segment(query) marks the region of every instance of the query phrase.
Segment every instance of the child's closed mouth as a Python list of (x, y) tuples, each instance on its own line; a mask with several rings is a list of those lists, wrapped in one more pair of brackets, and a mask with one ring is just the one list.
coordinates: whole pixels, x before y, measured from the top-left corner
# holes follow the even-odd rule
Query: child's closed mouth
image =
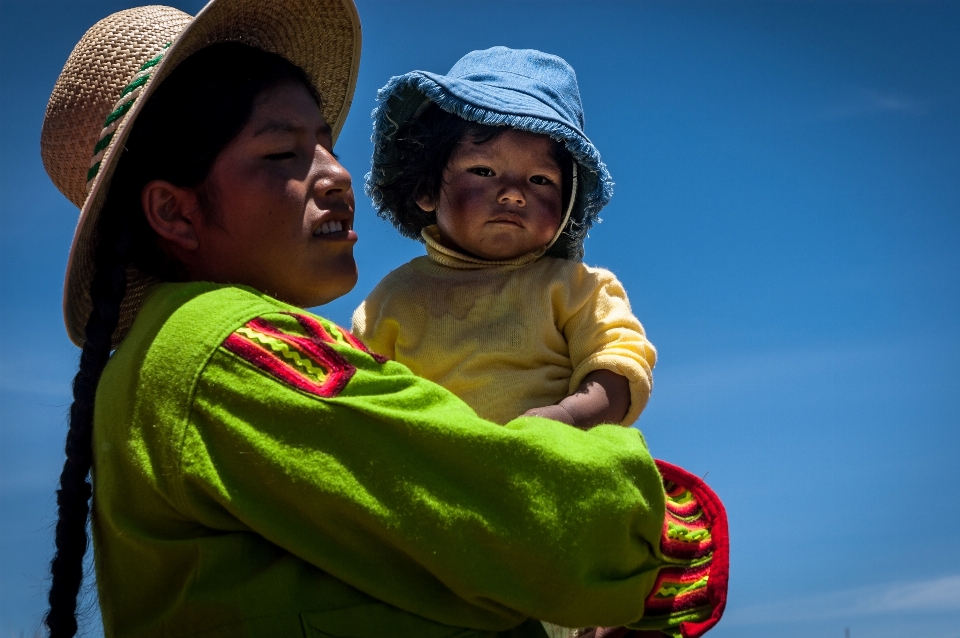
[(520, 227), (524, 227), (523, 219), (521, 216), (514, 214), (500, 214), (488, 221), (487, 223), (512, 225)]

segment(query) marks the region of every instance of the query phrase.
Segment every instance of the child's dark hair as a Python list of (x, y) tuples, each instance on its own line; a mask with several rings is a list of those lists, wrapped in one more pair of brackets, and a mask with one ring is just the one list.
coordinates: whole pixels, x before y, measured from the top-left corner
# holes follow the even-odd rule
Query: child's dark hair
[[(424, 197), (436, 198), (441, 190), (444, 170), (458, 144), (465, 138), (476, 144), (488, 143), (505, 131), (507, 127), (474, 123), (446, 111), (432, 103), (396, 133), (397, 162), (389, 167), (392, 178), (388, 183), (378, 185), (379, 195), (377, 203), (379, 216), (391, 222), (403, 236), (420, 240), (422, 228), (436, 223), (435, 213), (421, 210), (416, 201)], [(554, 140), (552, 154), (562, 171), (562, 211), (566, 211), (572, 190), (573, 158), (562, 142)], [(581, 256), (574, 252), (580, 244), (566, 240), (567, 236), (564, 232), (546, 254), (550, 256), (577, 260)]]
[[(76, 606), (83, 575), (83, 559), (88, 543), (86, 529), (92, 486), (88, 480), (93, 458), (92, 446), (94, 403), (98, 382), (111, 354), (112, 336), (118, 324), (128, 268), (132, 266), (158, 279), (180, 279), (180, 268), (165, 256), (145, 218), (139, 198), (146, 183), (159, 178), (182, 187), (201, 187), (218, 155), (248, 122), (259, 93), (286, 79), (301, 82), (320, 104), (318, 95), (303, 71), (280, 56), (237, 43), (218, 43), (200, 51), (181, 63), (152, 95), (136, 121), (112, 179), (108, 196), (99, 218), (94, 274), (90, 291), (93, 308), (85, 328), (85, 338), (78, 371), (73, 382), (73, 398), (66, 441), (66, 457), (57, 495), (56, 551), (51, 562), (52, 581), (48, 598), (50, 607), (44, 620), (52, 638), (71, 637), (77, 632)], [(200, 192), (205, 214), (211, 215), (216, 193)]]

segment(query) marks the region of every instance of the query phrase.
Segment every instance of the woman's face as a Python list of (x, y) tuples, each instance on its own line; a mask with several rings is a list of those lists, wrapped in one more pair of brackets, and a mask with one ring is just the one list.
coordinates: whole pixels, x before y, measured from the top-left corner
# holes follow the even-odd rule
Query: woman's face
[(324, 304), (350, 291), (357, 281), (357, 269), (352, 250), (358, 238), (353, 228), (355, 202), (350, 175), (332, 154), (332, 132), (305, 86), (293, 81), (284, 81), (259, 95), (248, 123), (218, 156), (203, 187), (214, 210), (213, 221), (199, 224), (197, 260), (190, 269), (191, 278), (247, 285), (301, 308)]

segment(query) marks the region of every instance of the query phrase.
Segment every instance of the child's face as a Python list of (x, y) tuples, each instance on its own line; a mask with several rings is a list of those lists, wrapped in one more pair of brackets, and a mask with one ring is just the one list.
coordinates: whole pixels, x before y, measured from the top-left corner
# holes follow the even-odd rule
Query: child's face
[(515, 258), (537, 250), (548, 244), (556, 234), (561, 220), (562, 194), (562, 172), (552, 153), (554, 143), (547, 136), (509, 129), (488, 142), (476, 144), (468, 134), (459, 144), (445, 168), (440, 193), (436, 199), (422, 198), (416, 203), (427, 212), (435, 212), (442, 242), (446, 245), (484, 259), (501, 260)]

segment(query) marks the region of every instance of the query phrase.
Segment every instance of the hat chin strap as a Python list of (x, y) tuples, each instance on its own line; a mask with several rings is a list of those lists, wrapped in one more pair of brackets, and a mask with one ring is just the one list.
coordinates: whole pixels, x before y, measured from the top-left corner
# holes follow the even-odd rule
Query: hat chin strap
[(578, 165), (574, 159), (572, 174), (572, 187), (570, 199), (563, 218), (552, 240), (538, 252), (542, 255), (547, 251), (558, 241), (571, 217), (572, 211), (575, 204), (578, 187)]

